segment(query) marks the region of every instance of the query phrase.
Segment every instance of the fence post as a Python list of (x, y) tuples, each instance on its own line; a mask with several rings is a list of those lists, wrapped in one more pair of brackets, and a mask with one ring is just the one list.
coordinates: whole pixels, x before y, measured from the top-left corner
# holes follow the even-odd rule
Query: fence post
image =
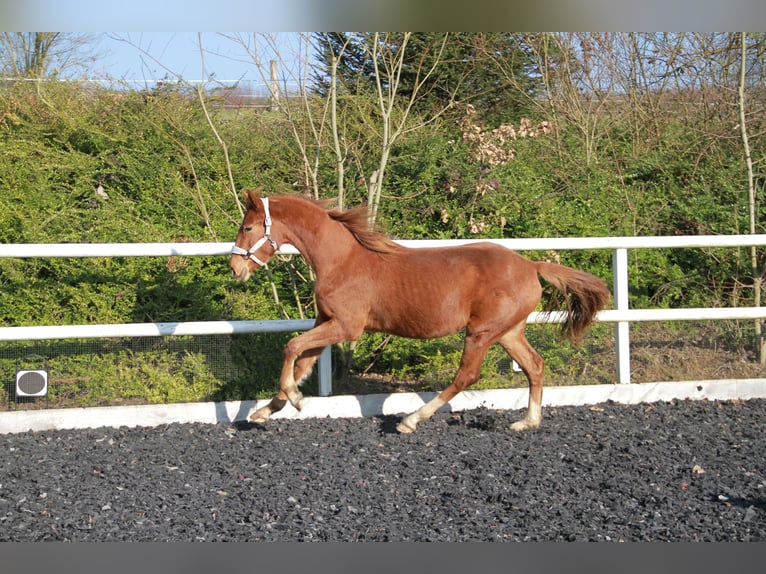
[(318, 367), (319, 371), (318, 392), (319, 396), (330, 396), (332, 393), (332, 375), (331, 346), (325, 347), (320, 356)]
[(277, 62), (274, 60), (270, 60), (270, 81), (269, 85), (270, 97), (270, 111), (277, 112), (280, 110), (279, 99), (279, 87), (277, 69)]
[[(615, 308), (620, 311), (629, 309), (628, 288), (628, 261), (626, 248), (619, 248), (614, 250), (613, 257), (613, 272)], [(620, 384), (630, 384), (630, 354), (629, 331), (629, 321), (618, 321), (615, 326), (617, 380)]]

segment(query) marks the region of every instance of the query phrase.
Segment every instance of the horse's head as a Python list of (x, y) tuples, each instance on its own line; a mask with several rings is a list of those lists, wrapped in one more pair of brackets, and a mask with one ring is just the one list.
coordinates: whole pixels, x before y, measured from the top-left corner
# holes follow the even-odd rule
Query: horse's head
[(246, 212), (231, 252), (230, 268), (235, 279), (245, 282), (257, 268), (265, 265), (271, 259), (278, 248), (276, 241), (271, 237), (271, 220), (269, 209), (268, 199), (259, 197), (256, 192), (247, 189), (245, 193), (246, 203)]

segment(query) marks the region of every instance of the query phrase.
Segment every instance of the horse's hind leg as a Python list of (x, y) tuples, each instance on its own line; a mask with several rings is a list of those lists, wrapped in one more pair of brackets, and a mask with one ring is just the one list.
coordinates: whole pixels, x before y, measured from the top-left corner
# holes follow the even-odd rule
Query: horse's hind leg
[[(324, 347), (319, 348), (307, 351), (295, 362), (293, 378), (299, 386), (310, 374)], [(262, 407), (250, 415), (249, 419), (254, 422), (264, 423), (276, 412), (282, 410), (288, 401), (288, 395), (284, 391), (280, 390), (270, 402), (267, 406)]]
[(412, 433), (416, 428), (417, 424), (429, 418), (437, 411), (446, 404), (460, 392), (475, 382), (479, 379), (481, 366), (488, 349), (494, 341), (486, 336), (467, 334), (460, 366), (451, 384), (436, 397), (414, 412), (404, 418), (397, 426), (397, 430), (402, 433)]
[(542, 419), (542, 386), (544, 367), (544, 361), (527, 340), (524, 334), (525, 323), (521, 323), (510, 330), (498, 341), (506, 351), (519, 365), (529, 381), (529, 394), (528, 409), (526, 417), (512, 424), (511, 429), (518, 431), (538, 428)]

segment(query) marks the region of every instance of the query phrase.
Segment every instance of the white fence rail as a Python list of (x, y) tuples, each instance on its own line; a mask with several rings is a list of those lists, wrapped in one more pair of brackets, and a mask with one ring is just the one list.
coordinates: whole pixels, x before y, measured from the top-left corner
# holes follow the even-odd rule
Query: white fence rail
[[(630, 383), (630, 358), (629, 323), (640, 321), (766, 319), (766, 307), (651, 309), (629, 309), (629, 302), (627, 250), (632, 249), (766, 246), (766, 234), (753, 235), (569, 238), (529, 238), (461, 240), (400, 240), (400, 244), (415, 248), (465, 244), (480, 241), (489, 241), (517, 251), (534, 250), (583, 250), (608, 249), (613, 251), (613, 286), (615, 309), (601, 311), (595, 320), (616, 323), (617, 380), (621, 383)], [(0, 327), (0, 340), (32, 340), (51, 339), (221, 334), (297, 331), (310, 329), (314, 320), (296, 321), (220, 321), (94, 325)], [(89, 257), (180, 256), (227, 256), (233, 243), (186, 243), (102, 244), (0, 244), (0, 257), (11, 258)], [(319, 362), (319, 395), (331, 395), (331, 368), (329, 348), (324, 351)], [(529, 316), (529, 323), (561, 321), (562, 313), (549, 314), (536, 312)], [(283, 245), (280, 252), (287, 254), (299, 254), (293, 246)]]

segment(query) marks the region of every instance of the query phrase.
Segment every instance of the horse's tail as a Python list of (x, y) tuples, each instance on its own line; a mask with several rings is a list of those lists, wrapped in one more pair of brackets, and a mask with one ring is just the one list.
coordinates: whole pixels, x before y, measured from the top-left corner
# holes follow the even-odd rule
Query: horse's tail
[(562, 299), (567, 311), (566, 317), (561, 326), (561, 334), (574, 342), (580, 342), (584, 331), (589, 327), (598, 311), (604, 308), (611, 295), (606, 283), (599, 278), (589, 273), (551, 262), (539, 261), (538, 266), (538, 274), (557, 290), (549, 291), (545, 307), (545, 311), (555, 311), (561, 309)]

